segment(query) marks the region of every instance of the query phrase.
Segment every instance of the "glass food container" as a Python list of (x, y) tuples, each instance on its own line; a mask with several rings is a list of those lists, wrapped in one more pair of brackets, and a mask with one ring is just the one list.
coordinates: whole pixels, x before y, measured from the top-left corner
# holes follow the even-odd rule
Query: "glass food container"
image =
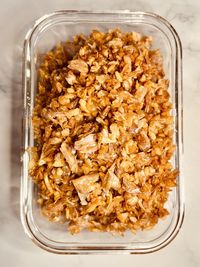
[[(181, 44), (178, 36), (176, 32), (169, 22), (157, 15), (151, 13), (123, 11), (99, 11), (95, 12), (75, 11), (59, 11), (44, 16), (35, 22), (34, 26), (30, 29), (26, 36), (24, 47), (23, 84), (24, 99), (23, 114), (23, 140), (22, 163), (21, 190), (21, 218), (24, 229), (28, 236), (32, 239), (34, 243), (48, 251), (60, 254), (84, 254), (131, 253), (136, 254), (156, 251), (165, 246), (174, 239), (180, 229), (184, 215), (183, 182), (183, 174), (181, 162), (183, 151), (182, 110), (182, 65)], [(139, 231), (135, 234), (127, 232), (122, 236), (116, 236), (109, 233), (98, 233), (83, 231), (80, 234), (72, 235), (66, 231), (66, 226), (58, 223), (52, 223), (42, 216), (40, 210), (36, 202), (37, 198), (36, 188), (28, 174), (29, 155), (26, 148), (33, 146), (34, 143), (31, 119), (37, 87), (37, 69), (40, 62), (41, 55), (51, 49), (60, 41), (64, 41), (73, 36), (81, 33), (88, 34), (94, 29), (99, 29), (102, 31), (117, 27), (124, 31), (136, 31), (146, 35), (152, 36), (154, 40), (154, 47), (160, 49), (164, 59), (164, 67), (167, 79), (171, 82), (169, 88), (173, 105), (172, 115), (174, 116), (174, 142), (176, 145), (176, 149), (174, 157), (172, 161), (175, 168), (179, 169), (179, 175), (177, 179), (177, 185), (170, 194), (165, 207), (171, 212), (165, 219), (161, 220), (153, 229), (149, 230)]]

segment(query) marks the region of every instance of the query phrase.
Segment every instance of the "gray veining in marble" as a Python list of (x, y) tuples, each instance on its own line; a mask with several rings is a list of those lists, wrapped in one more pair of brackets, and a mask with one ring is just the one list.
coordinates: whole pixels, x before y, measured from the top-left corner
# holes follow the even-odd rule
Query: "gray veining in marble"
[[(200, 206), (199, 202), (200, 180), (199, 176), (200, 134), (200, 31), (200, 1), (192, 0), (170, 0), (166, 1), (156, 0), (149, 1), (145, 0), (110, 0), (75, 0), (62, 0), (52, 1), (44, 0), (38, 1), (14, 0), (1, 0), (0, 17), (0, 29), (1, 34), (0, 45), (0, 149), (1, 182), (0, 205), (0, 266), (4, 267), (65, 266), (100, 266), (110, 266), (111, 262), (115, 266), (141, 266), (166, 267), (170, 266), (193, 267), (200, 266)], [(169, 246), (154, 254), (139, 256), (135, 255), (113, 256), (59, 256), (48, 253), (35, 246), (24, 234), (19, 217), (20, 160), (21, 118), (22, 95), (21, 76), (21, 63), (23, 39), (27, 30), (33, 21), (44, 14), (58, 9), (128, 9), (155, 12), (169, 20), (179, 33), (183, 46), (184, 124), (184, 131), (185, 153), (184, 159), (186, 206), (186, 216), (182, 229), (176, 238)]]

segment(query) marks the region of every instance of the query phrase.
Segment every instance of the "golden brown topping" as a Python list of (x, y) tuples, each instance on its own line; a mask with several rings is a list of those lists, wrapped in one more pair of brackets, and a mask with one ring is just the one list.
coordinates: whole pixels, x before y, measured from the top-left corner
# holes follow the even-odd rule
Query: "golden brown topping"
[(39, 70), (38, 92), (33, 113), (34, 136), (37, 145), (30, 149), (31, 157), (29, 167), (30, 173), (39, 188), (39, 197), (38, 202), (41, 206), (43, 213), (52, 221), (69, 221), (68, 230), (72, 233), (78, 233), (84, 228), (94, 231), (102, 231), (122, 233), (128, 229), (134, 232), (140, 229), (149, 229), (157, 223), (159, 219), (169, 214), (165, 207), (169, 192), (176, 183), (177, 170), (174, 170), (170, 161), (175, 149), (173, 142), (173, 119), (171, 115), (171, 106), (168, 88), (169, 83), (165, 78), (160, 51), (151, 49), (152, 39), (135, 32), (122, 33), (118, 28), (104, 33), (96, 30), (91, 33), (88, 37), (81, 35), (75, 37), (72, 42), (66, 42), (58, 45), (51, 51), (46, 54)]

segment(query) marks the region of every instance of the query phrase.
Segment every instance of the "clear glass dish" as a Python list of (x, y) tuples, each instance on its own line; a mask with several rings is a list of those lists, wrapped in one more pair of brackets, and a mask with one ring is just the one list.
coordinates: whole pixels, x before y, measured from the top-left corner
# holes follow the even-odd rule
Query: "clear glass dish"
[[(23, 83), (24, 96), (23, 119), (23, 140), (21, 190), (21, 219), (25, 231), (32, 240), (39, 246), (51, 252), (62, 254), (136, 253), (146, 253), (155, 251), (167, 245), (177, 234), (180, 229), (184, 215), (183, 184), (183, 175), (181, 161), (183, 151), (182, 112), (182, 65), (181, 44), (178, 35), (171, 25), (164, 19), (157, 15), (143, 12), (116, 11), (96, 12), (74, 11), (60, 11), (44, 16), (36, 21), (34, 25), (27, 34), (25, 41), (24, 48)], [(92, 29), (97, 28), (103, 31), (118, 27), (123, 31), (137, 31), (143, 34), (152, 36), (154, 39), (154, 46), (160, 49), (164, 59), (164, 66), (166, 75), (170, 82), (170, 86), (171, 100), (173, 104), (174, 128), (174, 141), (177, 147), (173, 160), (174, 167), (179, 168), (179, 176), (177, 179), (177, 187), (171, 192), (166, 206), (170, 212), (169, 216), (157, 224), (153, 229), (146, 231), (140, 231), (135, 234), (128, 232), (123, 236), (114, 236), (108, 233), (92, 233), (84, 231), (76, 235), (72, 235), (66, 232), (66, 226), (50, 222), (40, 214), (40, 209), (36, 203), (37, 196), (35, 188), (28, 173), (29, 156), (27, 150), (28, 147), (33, 146), (34, 141), (31, 120), (32, 113), (37, 86), (37, 69), (41, 54), (53, 48), (56, 43), (63, 41), (81, 32), (85, 34), (89, 33)]]

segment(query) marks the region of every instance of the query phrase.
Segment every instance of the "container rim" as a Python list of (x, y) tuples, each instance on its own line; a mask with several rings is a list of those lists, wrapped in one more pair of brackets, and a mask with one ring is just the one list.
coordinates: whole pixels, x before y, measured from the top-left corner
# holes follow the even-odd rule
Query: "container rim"
[(94, 10), (79, 10), (71, 9), (67, 10), (63, 9), (64, 10), (57, 10), (53, 12), (46, 14), (35, 20), (35, 21), (32, 27), (30, 27), (30, 28), (25, 36), (25, 42), (28, 40), (37, 28), (37, 27), (50, 18), (51, 18), (58, 15), (68, 14), (72, 13), (73, 14), (95, 14), (114, 15), (136, 15), (141, 17), (143, 16), (147, 16), (153, 18), (158, 19), (166, 26), (172, 31), (173, 35), (177, 38), (178, 44), (180, 47), (182, 53), (182, 46), (180, 38), (177, 32), (170, 22), (168, 20), (161, 16), (157, 14), (152, 12), (140, 11), (133, 11), (128, 9), (122, 10), (100, 10), (102, 9)]

